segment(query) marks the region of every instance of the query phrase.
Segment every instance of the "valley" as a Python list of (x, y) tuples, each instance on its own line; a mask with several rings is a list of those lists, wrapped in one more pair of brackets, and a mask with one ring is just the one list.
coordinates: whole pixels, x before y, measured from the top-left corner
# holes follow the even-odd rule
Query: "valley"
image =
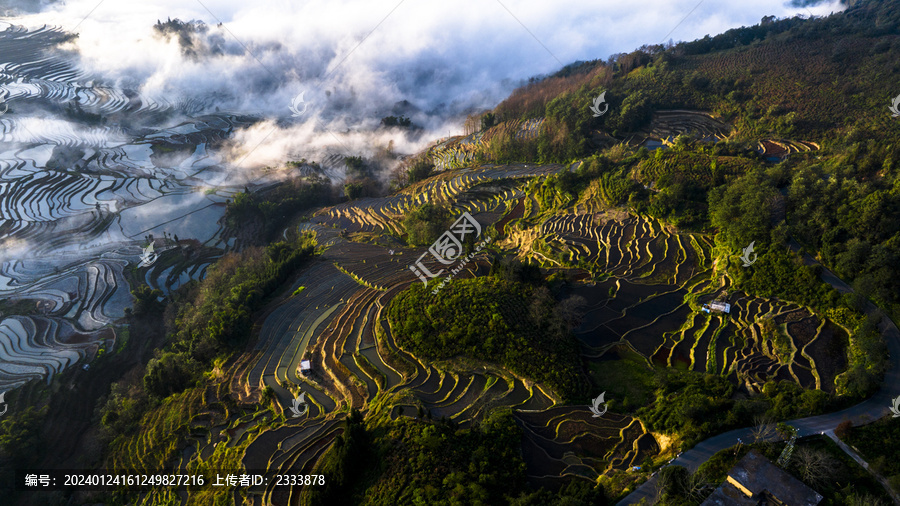
[[(900, 476), (871, 439), (878, 433), (892, 449), (894, 397), (900, 396), (900, 308), (897, 242), (900, 237), (899, 126), (885, 106), (900, 47), (898, 2), (860, 1), (831, 16), (772, 19), (695, 41), (647, 46), (603, 60), (577, 62), (523, 84), (498, 105), (463, 118), (463, 133), (440, 138), (401, 115), (384, 117), (370, 145), (360, 152), (319, 150), (315, 160), (297, 156), (272, 165), (239, 166), (248, 158), (268, 156), (265, 139), (293, 120), (221, 107), (221, 98), (160, 93), (87, 73), (70, 51), (75, 35), (60, 28), (12, 26), (0, 36), (0, 221), (0, 400), (10, 406), (0, 419), (0, 488), (17, 504), (215, 504), (268, 505), (356, 504), (703, 504), (751, 449), (821, 496), (822, 504), (888, 504), (896, 498)], [(25, 489), (11, 479), (23, 468), (267, 476), (263, 484)], [(170, 19), (155, 26), (160, 38), (180, 29), (182, 46), (210, 27)], [(315, 476), (320, 484), (282, 484), (275, 476)], [(326, 134), (359, 145), (360, 129)]]

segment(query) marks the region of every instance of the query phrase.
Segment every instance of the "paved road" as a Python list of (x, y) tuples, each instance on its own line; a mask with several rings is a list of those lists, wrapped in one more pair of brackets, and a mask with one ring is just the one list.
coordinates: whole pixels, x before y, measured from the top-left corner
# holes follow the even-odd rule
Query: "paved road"
[[(793, 420), (786, 423), (798, 428), (801, 437), (833, 430), (841, 422), (849, 420), (856, 426), (869, 423), (889, 414), (892, 398), (900, 395), (900, 329), (886, 316), (879, 325), (887, 346), (891, 364), (879, 390), (872, 398), (853, 407), (834, 413)], [(671, 464), (683, 466), (692, 471), (719, 451), (736, 445), (738, 437), (747, 442), (752, 440), (751, 432), (752, 427), (731, 431), (705, 440), (672, 461)], [(646, 498), (650, 505), (656, 500), (657, 487), (657, 476), (652, 476), (649, 480), (619, 502), (617, 506), (635, 504)], [(853, 290), (829, 270), (823, 267), (822, 279), (844, 294)], [(868, 303), (866, 309), (868, 315), (878, 311), (874, 304)], [(810, 265), (818, 262), (806, 255), (803, 260)]]

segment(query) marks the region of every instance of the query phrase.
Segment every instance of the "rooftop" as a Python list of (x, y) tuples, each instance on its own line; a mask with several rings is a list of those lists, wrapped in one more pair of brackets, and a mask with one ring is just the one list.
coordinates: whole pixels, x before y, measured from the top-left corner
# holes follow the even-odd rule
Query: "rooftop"
[(760, 506), (764, 505), (807, 506), (815, 506), (822, 500), (822, 496), (780, 468), (773, 464), (756, 450), (752, 450), (730, 470), (726, 480), (701, 506)]

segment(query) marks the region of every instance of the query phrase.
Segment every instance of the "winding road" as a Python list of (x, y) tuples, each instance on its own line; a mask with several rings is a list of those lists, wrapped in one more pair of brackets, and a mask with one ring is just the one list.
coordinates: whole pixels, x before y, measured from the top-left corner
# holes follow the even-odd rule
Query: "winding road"
[[(785, 422), (799, 429), (800, 437), (832, 431), (842, 422), (849, 420), (855, 425), (862, 425), (872, 422), (889, 414), (892, 398), (900, 394), (900, 329), (885, 315), (879, 326), (887, 347), (891, 363), (878, 392), (871, 398), (855, 406), (833, 413), (792, 420)], [(669, 463), (679, 465), (693, 471), (719, 451), (734, 446), (739, 438), (745, 440), (752, 440), (752, 427), (734, 430), (706, 439)], [(657, 476), (654, 475), (616, 505), (619, 506), (639, 503), (642, 499), (646, 499), (648, 504), (653, 504), (657, 496)], [(852, 292), (851, 287), (837, 277), (833, 272), (822, 266), (821, 278), (842, 293)], [(878, 311), (877, 307), (869, 302), (864, 310), (871, 315)], [(811, 256), (804, 255), (804, 262), (808, 265), (819, 264)], [(791, 249), (800, 249), (794, 242)]]

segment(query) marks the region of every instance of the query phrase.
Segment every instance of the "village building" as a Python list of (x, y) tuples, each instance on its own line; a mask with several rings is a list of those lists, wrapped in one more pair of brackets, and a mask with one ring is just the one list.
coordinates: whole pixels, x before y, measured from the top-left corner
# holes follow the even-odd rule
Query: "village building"
[(731, 305), (728, 303), (721, 301), (714, 301), (709, 304), (705, 304), (702, 306), (702, 310), (708, 313), (715, 311), (715, 312), (730, 313)]
[(752, 450), (729, 471), (725, 482), (719, 486), (700, 506), (816, 506), (822, 501), (823, 496), (775, 465), (756, 450)]

